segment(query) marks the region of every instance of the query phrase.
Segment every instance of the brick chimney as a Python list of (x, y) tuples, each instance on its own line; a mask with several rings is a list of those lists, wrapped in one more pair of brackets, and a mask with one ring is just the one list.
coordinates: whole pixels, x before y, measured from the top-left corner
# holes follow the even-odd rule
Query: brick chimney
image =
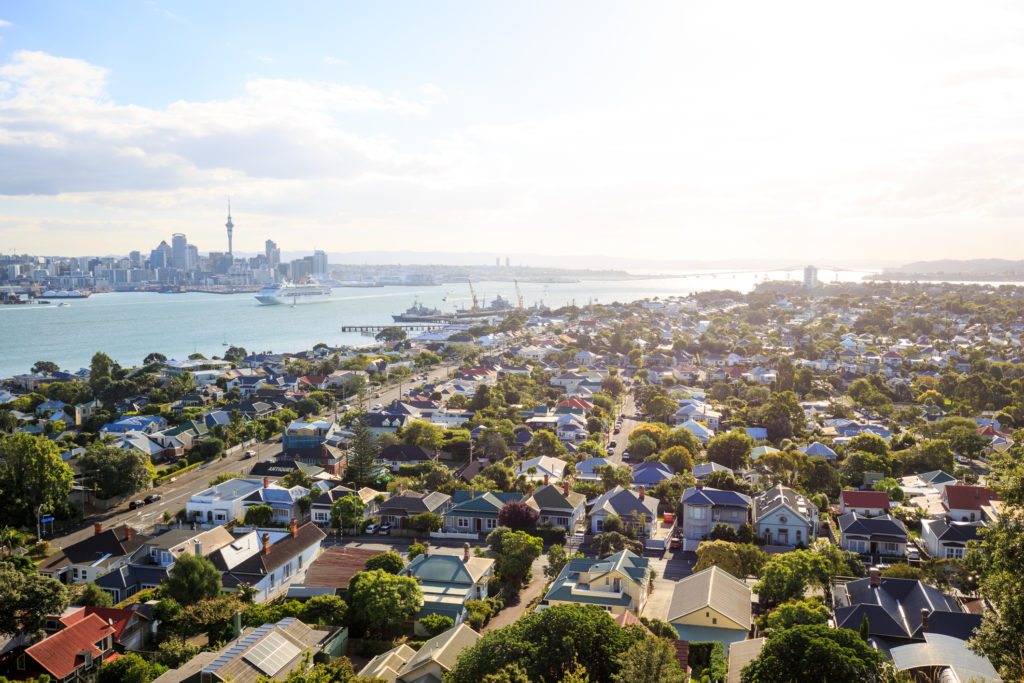
[(880, 585), (880, 569), (873, 567), (869, 571), (869, 585), (873, 588), (878, 588)]
[(470, 489), (469, 492), (469, 498), (471, 499), (475, 498), (476, 493), (475, 489)]
[(98, 535), (102, 533), (103, 529), (102, 527), (102, 523), (97, 522), (93, 524), (94, 531), (94, 535)]
[(638, 500), (643, 501), (645, 497), (645, 487), (641, 485), (641, 486), (638, 487)]
[(264, 477), (263, 480), (263, 488), (269, 488), (270, 484), (269, 479), (268, 477)]
[(290, 522), (290, 526), (289, 528), (292, 536), (297, 538), (298, 533), (298, 529), (297, 520), (293, 517)]
[(132, 527), (125, 525), (123, 533), (125, 542), (128, 542), (132, 540), (133, 532)]
[(549, 483), (549, 474), (545, 473), (543, 477), (543, 481), (544, 485), (548, 485)]
[(922, 632), (928, 632), (929, 626), (929, 622), (930, 610), (926, 608), (921, 608), (921, 628)]
[(570, 492), (570, 485), (568, 481), (569, 480), (563, 480), (562, 485), (562, 491), (564, 496), (568, 496)]
[(464, 544), (464, 551), (463, 558), (465, 562), (469, 561), (471, 557), (471, 552), (470, 545), (467, 541)]
[(264, 554), (270, 554), (271, 550), (270, 536), (269, 533), (263, 533), (262, 537), (263, 551)]
[(704, 487), (703, 483), (698, 481), (695, 485), (695, 489), (698, 490), (702, 490)]

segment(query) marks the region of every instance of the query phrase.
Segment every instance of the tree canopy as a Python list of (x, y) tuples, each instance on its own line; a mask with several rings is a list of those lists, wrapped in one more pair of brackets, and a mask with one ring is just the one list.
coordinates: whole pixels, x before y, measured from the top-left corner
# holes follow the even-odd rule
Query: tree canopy
[(34, 526), (38, 508), (53, 511), (63, 506), (72, 487), (73, 474), (69, 466), (62, 461), (58, 447), (48, 439), (24, 433), (18, 433), (0, 439), (0, 498), (5, 502), (0, 508), (0, 514), (6, 520), (17, 525)]
[(805, 681), (842, 681), (872, 683), (882, 683), (886, 676), (882, 663), (882, 656), (860, 637), (857, 632), (847, 629), (834, 629), (822, 624), (793, 626), (770, 634), (759, 656), (742, 670), (742, 683), (799, 683)]

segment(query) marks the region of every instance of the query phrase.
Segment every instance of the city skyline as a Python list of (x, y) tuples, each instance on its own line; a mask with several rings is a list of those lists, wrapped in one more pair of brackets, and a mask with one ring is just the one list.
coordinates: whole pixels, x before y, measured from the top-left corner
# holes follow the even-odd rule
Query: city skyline
[[(7, 7), (0, 19), (0, 148), (9, 162), (0, 173), (0, 252), (78, 255), (117, 252), (119, 243), (142, 244), (181, 231), (202, 245), (224, 243), (224, 197), (236, 199), (234, 251), (260, 254), (264, 240), (273, 236), (287, 253), (315, 245), (328, 252), (369, 251), (539, 253), (561, 250), (633, 259), (675, 253), (688, 260), (755, 257), (810, 262), (887, 257), (894, 261), (997, 255), (1020, 259), (1016, 193), (1022, 120), (1020, 32), (1024, 9), (1002, 3), (861, 4), (855, 13), (814, 3), (746, 4), (730, 7), (655, 2), (639, 10), (621, 3), (498, 6), (402, 3), (394, 9), (313, 3), (287, 18), (260, 4), (89, 5), (50, 1)], [(509, 249), (511, 237), (529, 249)]]

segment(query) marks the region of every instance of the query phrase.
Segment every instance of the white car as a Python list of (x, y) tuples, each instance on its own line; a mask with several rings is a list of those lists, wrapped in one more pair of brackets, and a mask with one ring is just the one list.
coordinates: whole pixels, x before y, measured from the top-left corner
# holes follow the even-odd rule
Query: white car
[(372, 408), (373, 411), (378, 411), (382, 410), (383, 407), (381, 403), (375, 403)]

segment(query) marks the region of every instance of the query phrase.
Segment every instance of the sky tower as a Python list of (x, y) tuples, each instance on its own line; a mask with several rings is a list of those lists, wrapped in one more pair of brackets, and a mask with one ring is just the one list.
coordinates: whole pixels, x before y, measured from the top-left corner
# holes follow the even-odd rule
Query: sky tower
[(226, 225), (228, 244), (228, 255), (233, 258), (233, 229), (234, 225), (231, 218), (230, 205), (230, 199), (228, 199), (228, 213)]

